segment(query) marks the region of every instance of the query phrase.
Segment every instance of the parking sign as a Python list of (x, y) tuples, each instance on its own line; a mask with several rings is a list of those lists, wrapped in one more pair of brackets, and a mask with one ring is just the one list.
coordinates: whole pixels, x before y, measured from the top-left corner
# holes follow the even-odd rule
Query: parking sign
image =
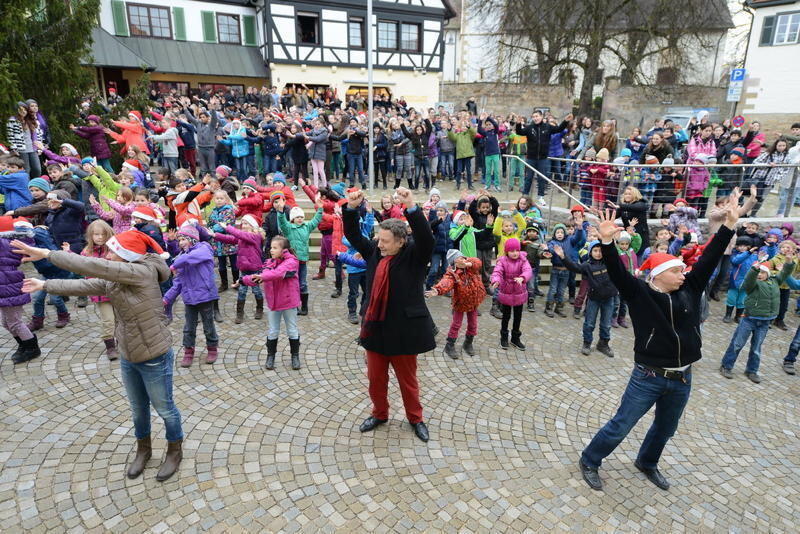
[(742, 68), (732, 69), (730, 76), (730, 82), (743, 82), (745, 78), (746, 69)]

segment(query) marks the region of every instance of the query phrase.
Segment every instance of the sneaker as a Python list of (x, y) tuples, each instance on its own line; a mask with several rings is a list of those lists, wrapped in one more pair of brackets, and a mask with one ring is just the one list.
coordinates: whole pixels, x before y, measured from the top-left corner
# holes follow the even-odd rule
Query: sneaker
[(547, 206), (547, 203), (544, 197), (539, 197), (537, 201), (537, 205), (544, 207)]
[(761, 382), (761, 379), (757, 372), (744, 372), (745, 376), (752, 382), (758, 384)]
[(355, 325), (359, 323), (359, 319), (357, 314), (355, 314), (357, 313), (353, 311), (348, 313), (348, 320), (350, 323)]
[(794, 362), (783, 361), (783, 368), (784, 372), (790, 375), (795, 375), (795, 371)]
[(732, 379), (733, 377), (732, 370), (728, 369), (723, 366), (721, 366), (719, 370), (720, 374), (724, 377), (728, 379)]
[(581, 352), (584, 355), (589, 355), (591, 351), (591, 343), (584, 342), (582, 347)]

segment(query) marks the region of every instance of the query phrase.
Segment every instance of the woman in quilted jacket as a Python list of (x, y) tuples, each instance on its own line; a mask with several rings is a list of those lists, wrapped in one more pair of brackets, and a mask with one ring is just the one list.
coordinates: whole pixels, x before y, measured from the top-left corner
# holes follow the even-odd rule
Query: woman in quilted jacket
[(533, 274), (525, 252), (521, 251), (520, 241), (513, 237), (505, 242), (505, 256), (500, 257), (491, 276), (491, 288), (498, 290), (498, 300), (502, 309), (501, 330), (501, 346), (504, 350), (508, 348), (509, 340), (508, 324), (513, 310), (513, 323), (511, 333), (511, 344), (520, 350), (525, 350), (525, 346), (521, 340), (521, 332), (520, 328), (523, 305), (527, 302), (527, 283)]
[(478, 319), (478, 308), (486, 295), (481, 278), (481, 261), (477, 258), (469, 258), (457, 249), (450, 249), (446, 256), (449, 267), (439, 282), (424, 294), (428, 297), (446, 294), (453, 290), (452, 299), (453, 317), (448, 334), (444, 352), (454, 360), (460, 356), (455, 346), (465, 313), (467, 317), (467, 328), (462, 350), (470, 356), (474, 356), (473, 340), (477, 333)]

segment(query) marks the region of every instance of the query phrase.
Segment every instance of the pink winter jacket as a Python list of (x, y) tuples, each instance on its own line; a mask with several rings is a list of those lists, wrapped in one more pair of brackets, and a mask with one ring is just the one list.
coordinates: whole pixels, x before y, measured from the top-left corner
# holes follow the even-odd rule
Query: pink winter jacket
[(138, 206), (132, 201), (124, 205), (113, 200), (104, 197), (104, 200), (113, 211), (109, 212), (105, 211), (99, 203), (95, 202), (92, 206), (96, 214), (102, 219), (107, 221), (111, 221), (114, 232), (116, 234), (132, 229), (132, 214)]
[[(500, 304), (511, 306), (516, 306), (524, 304), (528, 299), (527, 283), (531, 278), (532, 274), (532, 270), (526, 256), (526, 252), (520, 252), (519, 258), (514, 260), (506, 255), (499, 258), (491, 276), (491, 283), (499, 283), (498, 292), (498, 300)], [(521, 277), (524, 279), (522, 284), (517, 283), (514, 278)]]
[[(269, 258), (263, 265), (263, 270), (260, 275), (264, 286), (264, 293), (269, 311), (279, 311), (300, 307), (300, 296), (299, 279), (297, 275), (299, 268), (299, 262), (296, 257), (287, 250), (284, 249), (282, 258), (276, 259)], [(252, 281), (252, 275), (242, 276), (242, 283), (249, 286), (257, 285)]]

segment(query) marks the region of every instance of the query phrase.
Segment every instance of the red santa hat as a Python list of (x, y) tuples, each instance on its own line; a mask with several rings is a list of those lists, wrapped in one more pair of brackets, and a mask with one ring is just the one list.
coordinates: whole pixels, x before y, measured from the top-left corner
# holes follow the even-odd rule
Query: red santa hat
[(758, 263), (760, 264), (756, 264), (760, 270), (765, 272), (769, 275), (771, 273), (771, 269), (770, 268), (767, 264), (763, 263)]
[(134, 159), (128, 159), (123, 162), (122, 167), (129, 170), (134, 171), (139, 170), (137, 171), (142, 171), (143, 167), (142, 163), (138, 160)]
[(133, 110), (128, 113), (128, 117), (132, 117), (139, 121), (140, 122), (142, 122), (142, 116), (140, 112), (136, 110)]
[(254, 215), (250, 214), (246, 214), (241, 218), (241, 222), (245, 222), (255, 229), (260, 229), (261, 223)]
[(652, 253), (644, 262), (640, 267), (640, 271), (644, 271), (649, 270), (648, 280), (652, 280), (657, 276), (667, 270), (679, 266), (685, 268), (686, 264), (678, 258), (670, 254), (664, 253)]
[(148, 248), (154, 250), (161, 258), (165, 259), (169, 258), (169, 254), (163, 250), (157, 242), (153, 238), (146, 234), (137, 230), (128, 230), (112, 237), (106, 242), (106, 246), (113, 252), (128, 262), (133, 262), (144, 258), (147, 253)]
[(132, 218), (137, 218), (149, 221), (154, 221), (158, 219), (158, 218), (154, 210), (148, 206), (140, 206), (133, 211), (131, 215)]
[(23, 217), (18, 217), (13, 219), (13, 226), (16, 227), (33, 228), (33, 224), (27, 218)]
[(460, 220), (462, 216), (466, 215), (466, 212), (459, 210), (455, 210), (452, 217), (453, 224), (458, 225), (459, 225), (459, 220)]

